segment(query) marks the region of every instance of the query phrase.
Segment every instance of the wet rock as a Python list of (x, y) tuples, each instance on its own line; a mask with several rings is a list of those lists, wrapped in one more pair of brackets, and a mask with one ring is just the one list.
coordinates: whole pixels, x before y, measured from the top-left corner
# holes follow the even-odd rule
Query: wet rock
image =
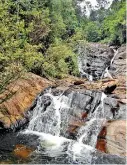
[(104, 153), (108, 152), (106, 150), (106, 139), (105, 139), (107, 131), (105, 125), (100, 132), (97, 139), (96, 149), (102, 152), (106, 152)]
[(103, 127), (100, 133), (99, 132), (98, 138), (103, 138), (104, 140), (107, 132), (106, 127)]
[(101, 78), (106, 68), (110, 65), (110, 61), (113, 57), (114, 52), (108, 46), (101, 44), (94, 44), (90, 43), (85, 45), (80, 45), (78, 50), (79, 56), (79, 69), (81, 76), (86, 78), (89, 79), (89, 75), (91, 75), (93, 79), (93, 80), (97, 80)]
[[(25, 114), (28, 109), (29, 109), (38, 93), (39, 93), (45, 88), (47, 87), (52, 83), (47, 80), (31, 73), (29, 73), (25, 75), (25, 77), (18, 80), (17, 80), (8, 86), (8, 90), (9, 88), (12, 92), (16, 92), (12, 97), (0, 105), (0, 122), (2, 126), (2, 128), (9, 128), (18, 127), (19, 124), (23, 125), (26, 121), (26, 116)], [(3, 93), (0, 97), (4, 97), (4, 95)]]
[(93, 158), (91, 165), (92, 164), (126, 164), (126, 159), (127, 158), (116, 155), (112, 154), (114, 155), (111, 154), (99, 153), (100, 152), (96, 153), (95, 157), (96, 155), (96, 158)]
[(74, 84), (75, 85), (79, 85), (84, 84), (84, 81), (80, 80), (79, 81), (75, 81)]
[(110, 72), (113, 76), (114, 78), (118, 78), (118, 76), (122, 76), (125, 77), (126, 67), (126, 45), (121, 46), (118, 50), (118, 53), (114, 60), (113, 64), (112, 65), (112, 66), (109, 71), (110, 71)]
[(123, 156), (127, 156), (126, 151), (126, 121), (124, 120), (118, 120), (110, 122), (108, 126), (107, 125), (107, 129), (106, 142), (107, 142), (106, 145), (107, 152), (111, 154), (119, 155)]
[(116, 89), (117, 85), (115, 84), (116, 85), (108, 86), (106, 87), (104, 91), (105, 94), (110, 94)]
[(15, 147), (14, 151), (13, 151), (15, 156), (19, 157), (23, 159), (27, 159), (34, 150), (34, 149), (31, 148), (21, 144), (17, 144)]
[(102, 152), (106, 153), (106, 140), (104, 139), (99, 139), (97, 140), (96, 149)]
[[(56, 129), (57, 118), (55, 116), (55, 111), (51, 111), (56, 108), (54, 108), (54, 104), (58, 104), (52, 100), (54, 99), (44, 95), (49, 92), (47, 90), (52, 91), (51, 94), (52, 96), (61, 98), (60, 100), (64, 102), (64, 107), (61, 106), (59, 112), (60, 110), (61, 126), (61, 131), (60, 133), (62, 136), (69, 137), (70, 132), (72, 135), (72, 132), (76, 138), (76, 132), (81, 126), (85, 125), (85, 122), (90, 120), (93, 118), (98, 118), (100, 119), (105, 118), (108, 120), (114, 119), (123, 118), (125, 105), (120, 104), (117, 99), (107, 96), (102, 103), (101, 98), (102, 100), (102, 92), (93, 91), (87, 90), (84, 88), (79, 88), (71, 87), (66, 90), (66, 88), (60, 88), (62, 89), (58, 88), (48, 89), (44, 91), (41, 95), (38, 96), (38, 101), (34, 107), (34, 112), (35, 110), (38, 115), (38, 116), (33, 126), (31, 127), (35, 129), (36, 132), (39, 129), (40, 132), (44, 132), (48, 133), (51, 132)], [(49, 124), (53, 123), (54, 121), (54, 127), (52, 131), (44, 128), (47, 128), (47, 124)], [(40, 123), (42, 123), (43, 127), (39, 127)], [(33, 112), (31, 110), (31, 117)], [(56, 132), (54, 131), (53, 135)]]

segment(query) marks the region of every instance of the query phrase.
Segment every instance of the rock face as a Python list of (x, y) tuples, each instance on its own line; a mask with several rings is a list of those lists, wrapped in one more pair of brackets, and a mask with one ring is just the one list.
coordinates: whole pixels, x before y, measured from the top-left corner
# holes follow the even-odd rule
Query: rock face
[[(104, 95), (104, 93), (97, 91), (88, 90), (81, 88), (77, 88), (77, 86), (70, 87), (66, 88), (61, 86), (61, 88), (59, 87), (44, 90), (38, 97), (38, 98), (34, 106), (34, 114), (32, 111), (31, 117), (32, 115), (31, 121), (28, 128), (29, 130), (43, 132), (47, 133), (51, 133), (52, 135), (56, 135), (57, 131), (62, 136), (66, 137), (67, 138), (74, 138), (78, 137), (85, 132), (90, 133), (90, 138), (89, 137), (88, 139), (89, 135), (86, 135), (87, 140), (88, 140), (86, 144), (92, 143), (89, 140), (94, 137), (95, 138), (95, 142), (96, 144), (96, 139), (103, 125), (104, 119), (111, 120), (122, 118), (121, 111), (124, 111), (126, 106), (121, 104), (118, 100), (109, 96)], [(85, 128), (88, 124), (88, 128), (82, 132), (82, 130), (80, 133), (80, 128), (85, 129)], [(52, 126), (52, 129), (49, 128)], [(42, 125), (41, 127), (39, 126)]]
[[(39, 93), (45, 88), (49, 86), (51, 83), (47, 80), (31, 73), (24, 75), (24, 78), (22, 78), (14, 82), (12, 83), (14, 84), (10, 84), (8, 88), (13, 92), (16, 92), (16, 94), (14, 95), (9, 99), (0, 105), (0, 127), (3, 128), (9, 128), (14, 126), (16, 127), (22, 123), (26, 122), (25, 113), (32, 104), (32, 103), (37, 95)], [(1, 97), (3, 97), (4, 94), (0, 96)]]
[(118, 54), (115, 56), (114, 61), (109, 71), (110, 71), (110, 73), (114, 76), (112, 77), (117, 78), (119, 76), (124, 76), (125, 78), (126, 70), (126, 45), (121, 46), (123, 47), (118, 48)]
[[(107, 124), (109, 126), (105, 128), (105, 135), (102, 136), (103, 132), (101, 130), (100, 135), (98, 135), (98, 140), (96, 146), (96, 148), (100, 150), (100, 151), (107, 152), (111, 154), (122, 155), (126, 156), (125, 148), (126, 144), (125, 139), (125, 134), (126, 128), (125, 123), (126, 117), (126, 109), (125, 109), (127, 101), (126, 96), (126, 76), (125, 78), (126, 70), (126, 46), (124, 45), (117, 50), (117, 51), (113, 48), (107, 48), (99, 44), (91, 45), (93, 44), (89, 44), (84, 47), (80, 47), (79, 50), (79, 66), (80, 72), (82, 77), (86, 77), (87, 79), (91, 80), (90, 76), (92, 75), (92, 80), (98, 80), (97, 82), (84, 83), (82, 86), (86, 87), (88, 89), (95, 89), (96, 91), (100, 90), (105, 92), (104, 93), (111, 97), (116, 99), (117, 101), (116, 106), (112, 107), (111, 110), (113, 114), (113, 119), (120, 119)], [(105, 80), (105, 71), (108, 77)], [(111, 104), (110, 99), (109, 99), (107, 103)], [(97, 79), (103, 78), (104, 78), (104, 79), (100, 80)], [(119, 106), (119, 111), (118, 109)]]
[(101, 78), (102, 77), (105, 70), (110, 64), (111, 59), (112, 59), (114, 54), (113, 50), (108, 47), (109, 46), (98, 44), (85, 44), (87, 45), (80, 46), (78, 50), (79, 54), (79, 70), (82, 77), (88, 78), (89, 80), (91, 75), (93, 80), (97, 80)]
[(107, 130), (106, 141), (107, 141), (106, 148), (108, 153), (117, 155), (126, 156), (127, 156), (126, 149), (126, 121), (124, 120), (117, 120), (112, 122), (107, 126)]

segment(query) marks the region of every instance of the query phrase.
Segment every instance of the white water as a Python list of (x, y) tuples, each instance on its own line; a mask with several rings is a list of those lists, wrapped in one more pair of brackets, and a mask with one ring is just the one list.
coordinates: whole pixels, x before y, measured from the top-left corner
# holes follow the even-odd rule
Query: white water
[(103, 113), (102, 113), (104, 118), (105, 118), (104, 105), (104, 99), (108, 98), (106, 97), (108, 96), (104, 93), (102, 93), (101, 100)]
[(93, 81), (93, 76), (91, 75), (89, 75), (89, 81)]
[(96, 109), (93, 113), (91, 111), (90, 113), (88, 117), (88, 118), (92, 119), (96, 118), (97, 119), (101, 119), (106, 117), (106, 115), (104, 109), (104, 101), (107, 96), (105, 93), (102, 93), (101, 99), (101, 103), (98, 105)]
[[(63, 137), (57, 136), (53, 136), (53, 135), (41, 132), (28, 130), (24, 130), (26, 131), (22, 133), (27, 134), (31, 134), (39, 136), (39, 138), (41, 141), (45, 141), (45, 147), (58, 148), (65, 142), (69, 142), (72, 140)], [(44, 147), (44, 142), (43, 145)]]
[(100, 132), (102, 128), (105, 124), (106, 123), (106, 119), (104, 109), (104, 99), (107, 97), (103, 92), (101, 98), (101, 103), (99, 105), (93, 113), (90, 113), (89, 119), (90, 117), (90, 119), (91, 120), (86, 123), (86, 126), (83, 126), (79, 129), (78, 134), (78, 142), (80, 143), (84, 143), (91, 146), (95, 148), (97, 140), (97, 137)]
[(61, 114), (60, 110), (63, 108), (68, 108), (66, 104), (65, 103), (66, 99), (65, 95), (63, 98), (62, 95), (58, 96), (54, 96), (50, 93), (46, 93), (43, 97), (49, 97), (52, 101), (50, 105), (51, 106), (48, 106), (46, 111), (44, 111), (44, 105), (42, 105), (42, 100), (41, 102), (42, 97), (39, 98), (37, 102), (37, 106), (35, 107), (34, 112), (28, 127), (28, 130), (41, 132), (48, 133), (52, 133), (50, 134), (58, 136), (60, 135), (61, 125)]
[[(43, 133), (37, 132), (39, 131), (34, 131), (26, 130), (23, 134), (35, 135), (39, 137), (40, 142), (40, 146), (39, 146), (37, 151), (35, 152), (40, 152), (44, 154), (54, 158), (58, 156), (58, 157), (64, 152), (72, 159), (74, 160), (72, 161), (77, 161), (77, 159), (79, 163), (83, 158), (83, 163), (87, 164), (91, 163), (92, 157), (92, 153), (96, 152), (96, 149), (88, 145), (82, 144), (84, 143), (78, 143), (80, 142), (76, 141), (59, 136), (54, 136), (50, 134)], [(65, 150), (66, 146), (68, 148)], [(85, 158), (84, 156), (85, 154)]]
[(67, 154), (71, 156), (69, 157), (73, 157), (73, 161), (78, 161), (78, 163), (82, 164), (83, 161), (83, 164), (91, 164), (92, 158), (92, 153), (96, 152), (96, 150), (92, 147), (88, 145), (82, 144), (84, 143), (74, 142), (72, 141), (69, 145), (68, 147)]
[(85, 73), (83, 69), (82, 65), (84, 65), (81, 60), (79, 56), (78, 59), (78, 63), (79, 71), (81, 75), (81, 77), (85, 76), (89, 81), (93, 81), (93, 76), (88, 74), (89, 73)]
[[(105, 123), (104, 106), (104, 99), (107, 97), (103, 92), (100, 101), (101, 101), (99, 105), (95, 110), (94, 112), (90, 114), (89, 120), (86, 124), (86, 125), (81, 127), (78, 132), (77, 137), (77, 141), (71, 140), (61, 136), (61, 129), (63, 129), (62, 124), (62, 122), (69, 122), (67, 121), (62, 121), (61, 116), (65, 109), (66, 117), (68, 114), (66, 110), (66, 109), (70, 110), (69, 109), (71, 101), (72, 98), (70, 96), (70, 102), (67, 97), (61, 94), (62, 95), (57, 96), (53, 96), (49, 90), (49, 93), (44, 94), (43, 97), (50, 98), (51, 102), (51, 104), (47, 107), (46, 111), (42, 110), (44, 109), (44, 105), (42, 103), (43, 98), (40, 96), (37, 101), (37, 104), (34, 110), (34, 112), (28, 127), (24, 134), (33, 134), (38, 136), (40, 141), (40, 146), (38, 147), (38, 151), (40, 152), (44, 152), (42, 148), (45, 148), (45, 153), (49, 155), (51, 156), (49, 157), (54, 157), (58, 156), (60, 152), (63, 152), (64, 148), (68, 145), (66, 152), (68, 156), (73, 157), (74, 161), (82, 159), (86, 164), (91, 163), (92, 157), (92, 153), (95, 152), (95, 148), (97, 140), (97, 137)], [(84, 155), (85, 153), (85, 158), (81, 155)]]
[[(113, 79), (113, 78), (109, 72), (108, 67), (107, 67), (101, 77), (101, 80), (104, 76), (104, 78), (108, 78)], [(118, 50), (113, 49), (114, 53), (114, 55), (112, 59), (111, 60), (110, 65), (111, 67), (113, 63), (116, 56), (117, 56), (118, 52)]]
[(110, 73), (109, 74), (108, 66), (105, 70), (104, 76), (102, 77), (107, 78), (107, 77), (113, 79)]
[(116, 56), (118, 53), (118, 48), (117, 50), (113, 49), (114, 53), (114, 55), (111, 61), (110, 65), (112, 65)]

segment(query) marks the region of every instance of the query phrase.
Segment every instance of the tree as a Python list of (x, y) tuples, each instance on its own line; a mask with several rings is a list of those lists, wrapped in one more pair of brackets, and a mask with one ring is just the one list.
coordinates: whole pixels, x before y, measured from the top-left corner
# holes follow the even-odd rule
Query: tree
[(48, 75), (52, 77), (62, 78), (63, 77), (68, 75), (69, 74), (77, 75), (78, 73), (78, 69), (76, 60), (77, 60), (76, 54), (74, 54), (71, 48), (67, 44), (62, 42), (61, 44), (59, 41), (59, 43), (51, 45), (46, 54), (46, 55), (43, 66), (44, 74), (44, 75)]
[(98, 42), (100, 39), (100, 34), (99, 27), (96, 22), (89, 22), (86, 27), (85, 29), (85, 33), (87, 41), (92, 42)]

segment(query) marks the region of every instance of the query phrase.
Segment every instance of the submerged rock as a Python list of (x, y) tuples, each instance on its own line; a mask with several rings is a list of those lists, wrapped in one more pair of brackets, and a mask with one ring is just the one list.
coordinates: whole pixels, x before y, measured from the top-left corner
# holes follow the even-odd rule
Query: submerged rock
[(31, 153), (35, 150), (22, 144), (17, 144), (15, 147), (14, 151), (13, 151), (15, 156), (16, 156), (23, 159), (28, 159), (29, 156), (30, 158)]

